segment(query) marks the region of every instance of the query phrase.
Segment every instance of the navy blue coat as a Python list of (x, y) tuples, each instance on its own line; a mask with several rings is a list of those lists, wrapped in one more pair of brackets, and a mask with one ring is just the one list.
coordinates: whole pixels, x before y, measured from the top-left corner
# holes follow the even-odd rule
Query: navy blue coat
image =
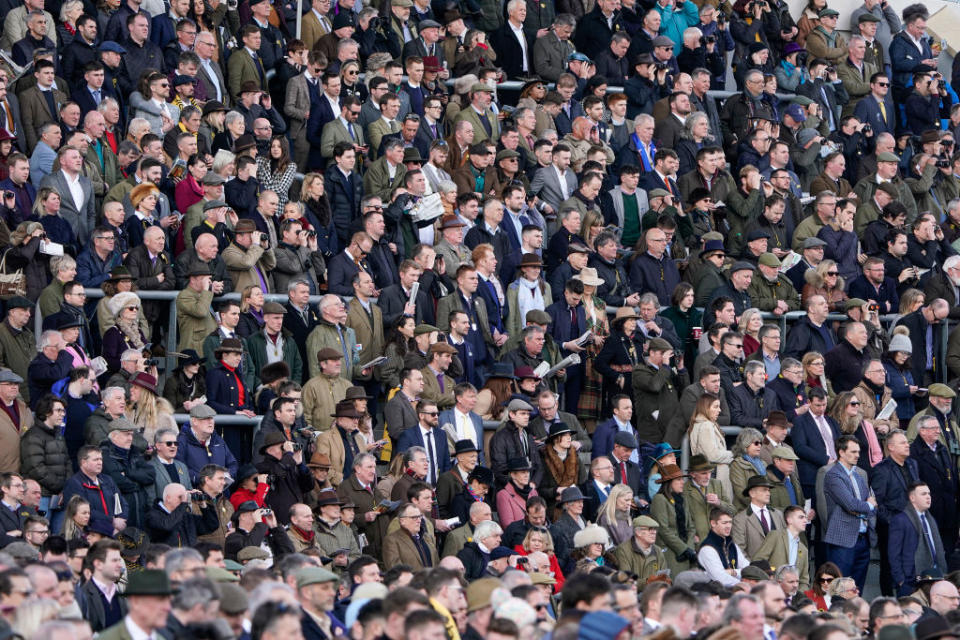
[[(889, 526), (888, 556), (893, 580), (898, 589), (897, 596), (908, 596), (916, 590), (916, 576), (928, 569), (932, 568), (933, 558), (929, 551), (929, 543), (921, 543), (921, 524), (915, 510), (911, 507), (892, 516)], [(938, 524), (927, 511), (927, 523), (934, 542), (937, 567), (942, 572), (946, 564), (945, 553), (938, 529)], [(923, 566), (918, 567), (918, 560)]]
[(361, 176), (354, 170), (349, 177), (344, 176), (342, 172), (334, 162), (325, 171), (325, 180), (326, 192), (331, 211), (331, 217), (338, 232), (338, 238), (346, 245), (349, 239), (349, 230), (351, 226), (360, 216), (360, 204), (363, 197), (363, 181)]
[(952, 531), (954, 536), (957, 528), (957, 510), (958, 478), (950, 455), (945, 445), (939, 444), (935, 452), (918, 436), (910, 445), (910, 456), (917, 464), (920, 480), (927, 484), (932, 495), (937, 497), (932, 502), (930, 510), (942, 531)]
[(880, 314), (896, 313), (899, 308), (899, 297), (895, 280), (890, 277), (885, 277), (879, 289), (875, 288), (865, 277), (861, 275), (851, 281), (848, 286), (847, 291), (850, 298), (859, 298), (865, 300), (873, 300), (880, 305)]
[[(99, 486), (92, 484), (89, 478), (82, 472), (78, 472), (66, 481), (63, 491), (63, 499), (66, 504), (73, 495), (79, 495), (90, 503), (91, 523), (99, 522), (113, 528), (113, 517), (120, 517), (127, 518), (129, 509), (127, 502), (119, 492), (117, 486), (110, 477), (102, 473), (97, 478)], [(118, 512), (115, 508), (118, 495), (121, 508)]]
[(680, 282), (680, 275), (675, 262), (666, 252), (659, 261), (653, 256), (647, 252), (640, 255), (630, 264), (630, 281), (634, 290), (643, 293), (652, 292), (656, 294), (661, 305), (668, 306), (672, 304), (671, 296), (675, 288)]
[[(445, 433), (438, 429), (434, 429), (434, 443), (436, 447), (437, 471), (437, 477), (448, 471), (452, 468), (451, 458), (447, 444), (447, 438)], [(400, 453), (408, 449), (413, 446), (418, 446), (426, 448), (419, 426), (406, 429), (396, 441), (395, 452)]]
[(550, 332), (559, 347), (566, 342), (583, 334), (586, 330), (585, 310), (582, 304), (578, 304), (576, 308), (577, 326), (577, 330), (575, 333), (571, 327), (569, 310), (565, 298), (561, 297), (558, 301), (547, 307), (545, 311), (551, 318)]
[(310, 113), (306, 128), (306, 136), (311, 145), (308, 163), (308, 169), (319, 169), (324, 167), (326, 161), (321, 155), (322, 132), (325, 125), (339, 116), (341, 112), (334, 113), (327, 99), (323, 97), (322, 90), (318, 88), (317, 96), (311, 95)]
[(38, 401), (45, 394), (50, 392), (54, 383), (68, 376), (73, 366), (72, 356), (67, 350), (61, 350), (56, 361), (52, 361), (42, 352), (38, 353), (30, 363), (28, 367), (28, 387), (31, 399), (30, 403), (31, 409), (35, 408)]
[(796, 408), (805, 404), (807, 400), (803, 384), (801, 382), (799, 389), (795, 389), (792, 384), (781, 375), (767, 384), (767, 389), (773, 391), (776, 396), (779, 407), (787, 416), (787, 419), (792, 422), (796, 417)]
[(241, 406), (239, 399), (240, 391), (237, 380), (240, 379), (239, 385), (243, 385), (243, 374), (236, 376), (224, 367), (222, 363), (206, 372), (206, 381), (208, 404), (220, 414), (234, 414), (243, 409), (253, 410), (253, 389), (244, 389), (244, 401)]
[[(344, 252), (340, 252), (328, 262), (328, 292), (338, 295), (345, 296), (354, 296), (352, 284), (353, 279), (360, 270), (350, 257)], [(367, 261), (363, 258), (360, 262), (366, 272), (372, 273)]]
[(502, 333), (506, 333), (505, 321), (507, 317), (509, 309), (506, 299), (506, 287), (501, 283), (504, 293), (504, 304), (500, 305), (495, 293), (488, 285), (488, 281), (478, 275), (479, 282), (476, 294), (486, 305), (488, 319), (491, 333), (496, 329)]
[[(877, 517), (879, 523), (888, 524), (895, 514), (903, 510), (908, 505), (907, 486), (901, 468), (888, 456), (874, 467), (870, 475), (870, 483), (877, 501)], [(910, 458), (906, 458), (904, 466), (912, 481), (920, 480), (917, 462)]]
[(804, 316), (791, 326), (786, 338), (786, 345), (783, 356), (801, 359), (804, 354), (811, 351), (815, 351), (824, 355), (838, 343), (835, 335), (826, 322), (823, 326), (832, 338), (832, 344), (827, 344), (822, 334), (811, 322), (808, 316)]
[[(816, 483), (816, 475), (820, 468), (828, 464), (829, 460), (826, 447), (819, 430), (811, 414), (808, 412), (797, 417), (790, 432), (793, 449), (799, 458), (798, 465), (798, 471), (802, 487), (814, 487)], [(832, 432), (834, 443), (840, 436), (839, 427), (833, 419), (825, 415), (825, 419)]]
[(236, 478), (238, 467), (237, 461), (233, 454), (226, 445), (222, 437), (216, 433), (212, 434), (205, 448), (194, 435), (188, 423), (182, 427), (178, 440), (178, 448), (176, 459), (184, 463), (189, 469), (191, 480), (194, 486), (198, 486), (197, 475), (201, 468), (209, 464), (215, 464), (227, 468), (231, 476)]

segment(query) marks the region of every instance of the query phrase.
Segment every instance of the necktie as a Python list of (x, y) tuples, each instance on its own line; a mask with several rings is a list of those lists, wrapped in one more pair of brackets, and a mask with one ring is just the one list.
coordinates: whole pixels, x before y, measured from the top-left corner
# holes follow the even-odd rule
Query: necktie
[(787, 490), (791, 506), (792, 505), (796, 505), (798, 504), (795, 490), (789, 477), (785, 477), (784, 482), (785, 486)]
[(439, 372), (436, 376), (437, 380), (441, 393), (445, 393), (444, 374)]
[(101, 99), (100, 91), (99, 89), (95, 89), (92, 93), (94, 98), (95, 103), (99, 106)]
[(353, 124), (348, 122), (348, 130), (350, 135), (354, 142), (356, 142), (357, 138), (353, 127), (352, 125)]
[(432, 430), (427, 433), (427, 444), (428, 454), (430, 458), (430, 467), (429, 476), (431, 485), (436, 485), (437, 480), (436, 475), (437, 466), (434, 446), (433, 441), (433, 433)]
[(493, 136), (492, 126), (486, 112), (478, 114), (482, 125), (488, 136)]
[(937, 568), (937, 558), (936, 549), (925, 513), (921, 513), (920, 518), (923, 528), (926, 543), (929, 549), (930, 555), (934, 568)]
[(770, 527), (768, 521), (766, 517), (766, 509), (761, 509), (760, 516), (760, 520), (763, 532), (766, 534), (770, 532)]
[(620, 461), (621, 480), (623, 484), (628, 484), (627, 476), (626, 465), (625, 461)]
[(54, 120), (58, 120), (58, 112), (56, 104), (54, 100), (53, 93), (51, 90), (40, 90), (45, 100), (51, 116)]
[(884, 122), (886, 123), (888, 121), (887, 119), (887, 115), (884, 102), (880, 100), (879, 105), (880, 111)]
[(341, 326), (337, 324), (337, 330), (339, 338), (341, 343), (346, 365), (348, 366), (352, 363), (352, 359), (349, 352), (349, 349), (346, 342), (344, 332)]
[(259, 55), (254, 52), (251, 56), (259, 76), (260, 80), (260, 86), (262, 87), (264, 84), (265, 73), (260, 59)]
[(826, 451), (829, 458), (836, 459), (836, 453), (831, 430), (825, 420), (824, 416), (819, 416), (815, 418), (822, 437), (825, 443)]
[(432, 131), (434, 139), (436, 139), (439, 137), (437, 129), (437, 125), (435, 123), (430, 125), (430, 127)]

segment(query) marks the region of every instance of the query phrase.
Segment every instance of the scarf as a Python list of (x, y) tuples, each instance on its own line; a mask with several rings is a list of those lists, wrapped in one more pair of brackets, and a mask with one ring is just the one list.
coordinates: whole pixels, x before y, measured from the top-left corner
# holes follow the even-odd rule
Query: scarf
[(578, 475), (578, 459), (576, 453), (571, 449), (564, 460), (560, 460), (559, 456), (553, 446), (546, 446), (543, 453), (543, 461), (555, 480), (558, 487), (565, 487), (573, 485), (577, 483)]
[(123, 335), (130, 348), (139, 349), (144, 349), (144, 343), (141, 334), (138, 321), (128, 322), (117, 317), (116, 325)]
[(484, 496), (476, 493), (470, 485), (466, 485), (465, 489), (470, 497), (471, 496), (475, 502), (484, 502)]
[(539, 280), (530, 281), (522, 277), (517, 279), (518, 287), (518, 296), (519, 318), (526, 318), (528, 311), (535, 310), (545, 311), (545, 306)]
[(875, 404), (878, 409), (882, 409), (881, 405), (885, 387), (884, 384), (876, 385), (869, 381), (868, 379), (864, 378), (861, 383), (871, 392), (874, 397)]
[(514, 489), (517, 494), (525, 500), (528, 498), (532, 488), (529, 483), (522, 488), (511, 478), (510, 482)]
[(682, 493), (673, 493), (669, 498), (673, 504), (677, 523), (677, 532), (682, 540), (687, 540), (686, 520), (684, 499)]
[(872, 424), (868, 420), (863, 420), (860, 425), (868, 445), (868, 459), (871, 467), (876, 466), (883, 458), (882, 450), (879, 443), (876, 433)]
[(750, 456), (744, 453), (743, 458), (749, 462), (757, 471), (759, 475), (763, 476), (766, 472), (766, 464), (761, 458), (757, 457)]
[(315, 532), (312, 530), (308, 532), (300, 528), (295, 525), (291, 524), (292, 529), (302, 538), (305, 542), (312, 543), (315, 535)]

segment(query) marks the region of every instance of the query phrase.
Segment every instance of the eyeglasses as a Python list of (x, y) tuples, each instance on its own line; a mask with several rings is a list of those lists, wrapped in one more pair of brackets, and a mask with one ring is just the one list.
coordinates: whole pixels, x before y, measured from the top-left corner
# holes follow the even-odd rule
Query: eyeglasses
[(762, 441), (758, 440), (751, 442), (751, 445), (758, 446), (762, 446)]
[(422, 415), (433, 416), (438, 416), (439, 414), (439, 412), (421, 412)]
[(881, 87), (889, 87), (891, 83), (887, 82), (877, 82), (876, 84)]
[(175, 441), (166, 441), (164, 442), (158, 443), (169, 447), (177, 447), (179, 442)]
[(49, 529), (44, 529), (46, 530), (32, 530), (25, 532), (28, 534), (44, 535), (45, 536), (49, 535), (50, 533)]
[(400, 518), (412, 519), (419, 520), (423, 518), (423, 515), (419, 514), (415, 515), (412, 515), (400, 516)]
[(732, 343), (728, 343), (728, 346), (730, 346), (736, 349), (742, 349), (743, 347), (742, 343), (735, 343), (737, 344)]
[(99, 236), (94, 239), (109, 241), (115, 241), (115, 236), (111, 235), (107, 236)]
[(134, 311), (138, 311), (139, 309), (139, 307), (135, 305), (131, 305), (126, 307), (126, 310)]

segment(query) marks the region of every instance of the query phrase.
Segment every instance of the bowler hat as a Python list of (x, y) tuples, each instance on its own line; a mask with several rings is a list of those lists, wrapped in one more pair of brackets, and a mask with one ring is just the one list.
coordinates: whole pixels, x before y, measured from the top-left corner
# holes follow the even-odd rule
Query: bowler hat
[(524, 457), (515, 457), (507, 460), (507, 472), (529, 471), (533, 469), (528, 458)]

